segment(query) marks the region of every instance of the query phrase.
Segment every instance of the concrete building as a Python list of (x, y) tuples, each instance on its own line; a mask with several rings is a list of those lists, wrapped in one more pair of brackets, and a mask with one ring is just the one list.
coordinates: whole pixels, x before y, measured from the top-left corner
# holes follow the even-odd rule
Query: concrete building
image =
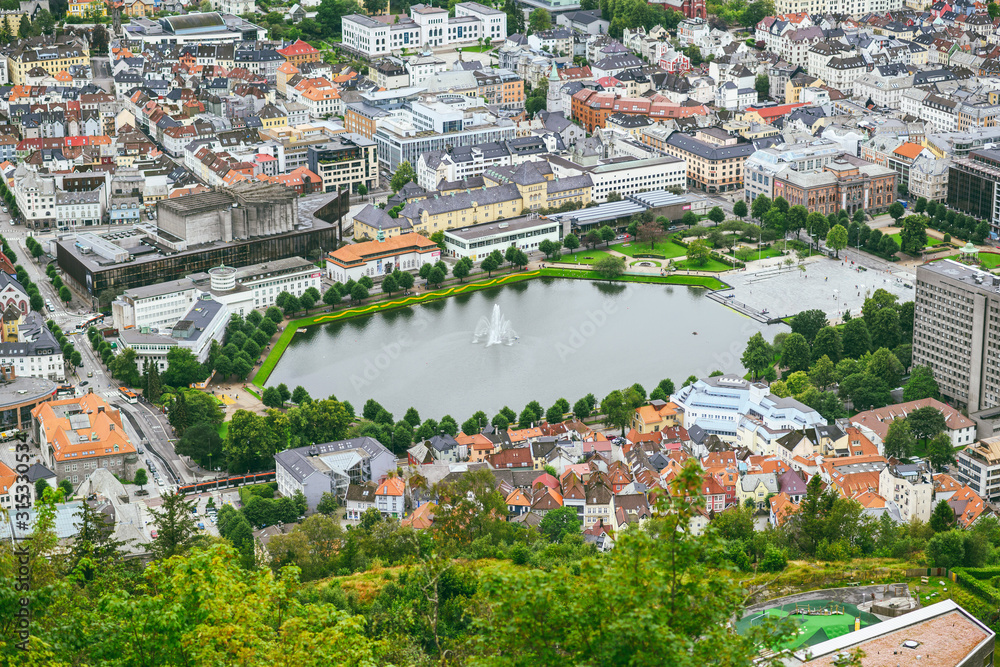
[(214, 298), (226, 304), (231, 312), (245, 317), (253, 309), (265, 309), (273, 305), (277, 296), (284, 291), (298, 298), (311, 288), (322, 291), (321, 278), (322, 270), (314, 263), (297, 256), (239, 268), (225, 266), (215, 267), (207, 272), (193, 274), (189, 277), (197, 287), (211, 293)]
[(957, 157), (952, 160), (947, 179), (947, 203), (950, 207), (989, 222), (994, 238), (1000, 231), (1000, 188), (997, 187), (1000, 182), (1000, 150), (990, 148), (970, 151), (966, 157)]
[(905, 525), (915, 518), (925, 522), (929, 521), (933, 510), (935, 491), (931, 471), (921, 464), (899, 464), (886, 466), (879, 474), (878, 494), (887, 501), (893, 501), (898, 507), (902, 521)]
[(350, 279), (359, 280), (363, 275), (374, 279), (391, 273), (397, 269), (416, 272), (423, 264), (434, 263), (440, 259), (441, 252), (437, 245), (424, 236), (412, 232), (388, 238), (347, 245), (328, 254), (326, 263), (328, 276), (331, 280), (343, 283)]
[(396, 468), (396, 459), (390, 451), (373, 438), (362, 437), (287, 450), (275, 454), (276, 472), (279, 493), (285, 497), (292, 497), (296, 491), (302, 491), (307, 499), (310, 510), (315, 510), (324, 493), (331, 493), (341, 500), (346, 498), (349, 486), (378, 481)]
[(166, 329), (178, 321), (191, 307), (197, 299), (200, 290), (189, 278), (177, 280), (128, 289), (112, 303), (112, 320), (114, 328), (121, 330), (129, 328), (144, 329)]
[(1000, 277), (949, 259), (918, 266), (914, 307), (913, 364), (927, 366), (932, 369), (943, 399), (966, 408), (971, 413), (1000, 405), (1000, 369), (993, 360), (1000, 354), (1000, 342), (994, 333), (1000, 326)]
[(57, 483), (67, 479), (76, 487), (98, 468), (105, 468), (120, 477), (132, 479), (138, 466), (138, 456), (124, 429), (120, 412), (110, 407), (102, 397), (92, 392), (79, 397), (41, 403), (31, 411), (33, 435), (47, 466), (57, 475)]
[(469, 257), (474, 261), (480, 261), (495, 250), (504, 253), (508, 247), (514, 245), (527, 252), (536, 251), (540, 242), (544, 240), (561, 241), (563, 234), (562, 225), (544, 217), (530, 216), (451, 229), (444, 231), (445, 251), (450, 257)]
[(359, 134), (351, 133), (342, 133), (324, 144), (309, 146), (307, 150), (308, 169), (321, 177), (323, 192), (337, 192), (346, 189), (357, 192), (360, 185), (370, 191), (374, 189), (378, 182), (378, 167), (375, 143)]
[(343, 45), (351, 50), (368, 57), (389, 55), (393, 51), (408, 49), (432, 48), (470, 43), (475, 44), (482, 37), (489, 42), (502, 39), (507, 36), (506, 17), (505, 13), (474, 2), (456, 4), (454, 16), (449, 16), (449, 10), (420, 4), (410, 6), (410, 16), (401, 18), (393, 23), (386, 22), (377, 17), (352, 14), (342, 17)]
[(997, 502), (1000, 498), (1000, 437), (994, 436), (983, 440), (962, 450), (957, 453), (957, 466), (955, 472), (955, 477), (960, 483), (968, 485), (981, 497), (989, 502)]
[(242, 182), (229, 189), (202, 193), (184, 197), (163, 200), (157, 203), (157, 223), (160, 230), (184, 241), (186, 245), (197, 245), (221, 240), (227, 242), (255, 237), (281, 234), (293, 231), (299, 220), (294, 191), (281, 185)]

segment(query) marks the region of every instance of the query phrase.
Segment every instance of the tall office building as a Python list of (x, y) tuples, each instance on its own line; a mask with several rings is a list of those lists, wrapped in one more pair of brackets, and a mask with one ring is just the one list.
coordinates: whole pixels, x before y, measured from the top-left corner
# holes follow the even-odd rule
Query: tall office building
[(915, 299), (913, 345), (913, 365), (925, 365), (931, 367), (943, 398), (973, 412), (1000, 406), (1000, 277), (954, 261), (946, 259), (918, 267)]

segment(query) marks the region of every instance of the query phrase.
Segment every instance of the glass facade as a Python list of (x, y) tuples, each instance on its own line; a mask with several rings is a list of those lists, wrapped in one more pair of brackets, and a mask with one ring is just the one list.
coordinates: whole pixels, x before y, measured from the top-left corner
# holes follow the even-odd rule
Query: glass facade
[(947, 203), (950, 207), (980, 219), (991, 221), (993, 217), (993, 212), (995, 196), (996, 178), (990, 176), (967, 164), (956, 164), (950, 168), (948, 187)]

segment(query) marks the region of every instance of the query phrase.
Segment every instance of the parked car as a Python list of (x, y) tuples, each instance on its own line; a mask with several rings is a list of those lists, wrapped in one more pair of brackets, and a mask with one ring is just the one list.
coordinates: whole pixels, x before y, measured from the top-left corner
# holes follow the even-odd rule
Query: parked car
[(89, 382), (85, 380), (79, 383), (79, 386), (83, 387), (89, 384)]

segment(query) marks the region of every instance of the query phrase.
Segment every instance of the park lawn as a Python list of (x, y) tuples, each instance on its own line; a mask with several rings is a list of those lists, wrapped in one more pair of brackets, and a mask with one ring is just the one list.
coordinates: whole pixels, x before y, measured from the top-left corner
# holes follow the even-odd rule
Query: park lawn
[[(752, 251), (747, 254), (745, 259), (742, 259), (743, 255), (737, 249), (737, 258), (741, 258), (741, 261), (752, 261), (762, 259), (768, 259), (783, 256), (782, 248), (773, 245), (767, 248), (763, 248), (758, 252), (756, 248), (747, 248)], [(726, 254), (732, 256), (730, 252)]]
[(722, 272), (732, 270), (733, 267), (721, 261), (713, 259), (709, 259), (704, 265), (697, 265), (691, 260), (685, 260), (673, 263), (679, 269), (686, 270), (708, 272)]
[(618, 252), (629, 257), (634, 257), (638, 254), (652, 254), (661, 255), (668, 259), (672, 259), (678, 257), (686, 256), (687, 252), (687, 248), (671, 241), (665, 239), (657, 242), (654, 248), (650, 249), (648, 243), (630, 242), (619, 243), (611, 246), (611, 250)]
[(632, 266), (636, 266), (640, 264), (646, 263), (650, 263), (658, 267), (662, 266), (661, 260), (647, 259), (638, 259), (633, 261), (628, 265)]
[(980, 266), (984, 268), (991, 269), (995, 268), (1000, 265), (1000, 253), (984, 252), (979, 252)]
[[(615, 282), (635, 282), (661, 284), (697, 286), (715, 290), (727, 288), (727, 284), (711, 276), (671, 275), (664, 276), (645, 274), (625, 274), (613, 280)], [(554, 277), (576, 279), (585, 279), (599, 281), (608, 281), (596, 271), (589, 270), (559, 269), (546, 268), (539, 271), (543, 277)]]
[(585, 250), (581, 248), (572, 253), (564, 251), (561, 258), (557, 261), (567, 264), (575, 264), (588, 265), (593, 264), (606, 257), (611, 256), (606, 250)]
[[(944, 244), (943, 240), (928, 236), (927, 244), (924, 246), (927, 248), (938, 246)], [(901, 248), (901, 233), (890, 234), (890, 238), (892, 238)]]

